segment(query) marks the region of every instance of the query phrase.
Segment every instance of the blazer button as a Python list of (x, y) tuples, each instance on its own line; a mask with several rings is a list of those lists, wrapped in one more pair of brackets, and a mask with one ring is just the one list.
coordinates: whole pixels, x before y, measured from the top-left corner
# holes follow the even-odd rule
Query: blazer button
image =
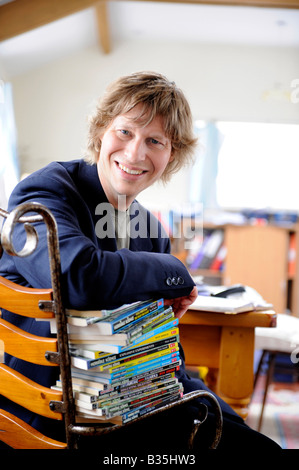
[(172, 279), (172, 284), (174, 285), (178, 285), (178, 278), (174, 277)]
[(166, 284), (169, 286), (173, 285), (172, 284), (172, 280), (169, 276), (166, 280)]
[(176, 279), (178, 279), (178, 283), (181, 285), (185, 284), (184, 283), (184, 278), (183, 280), (182, 276), (180, 276)]

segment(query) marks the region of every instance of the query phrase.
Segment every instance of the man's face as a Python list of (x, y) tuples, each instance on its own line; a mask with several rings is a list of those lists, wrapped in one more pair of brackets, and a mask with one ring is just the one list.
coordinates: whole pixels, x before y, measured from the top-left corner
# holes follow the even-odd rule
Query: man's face
[(172, 160), (171, 151), (171, 143), (170, 139), (166, 137), (163, 126), (163, 117), (157, 116), (145, 127), (139, 122), (131, 119), (140, 115), (140, 105), (137, 106), (125, 114), (117, 116), (110, 124), (101, 136), (101, 149), (97, 165), (99, 177), (104, 190), (109, 201), (114, 207), (117, 207), (118, 196), (126, 196), (126, 201), (127, 207), (132, 202), (139, 193), (151, 185), (160, 178), (170, 160)]

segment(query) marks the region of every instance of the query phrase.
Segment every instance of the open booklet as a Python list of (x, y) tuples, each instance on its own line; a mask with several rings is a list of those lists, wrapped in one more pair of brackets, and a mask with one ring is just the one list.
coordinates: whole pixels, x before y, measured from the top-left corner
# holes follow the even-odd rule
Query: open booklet
[(195, 310), (219, 313), (232, 314), (253, 311), (261, 311), (273, 309), (273, 305), (265, 301), (261, 295), (254, 289), (248, 286), (242, 286), (238, 285), (234, 286), (211, 286), (203, 285), (199, 287), (199, 294), (197, 298), (190, 308)]

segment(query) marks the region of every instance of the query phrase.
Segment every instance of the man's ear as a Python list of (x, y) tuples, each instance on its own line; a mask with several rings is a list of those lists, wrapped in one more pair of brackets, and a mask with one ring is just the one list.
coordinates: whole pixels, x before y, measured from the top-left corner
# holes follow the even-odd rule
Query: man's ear
[(174, 160), (175, 156), (174, 157), (174, 152), (171, 152), (171, 153), (168, 163), (172, 162)]

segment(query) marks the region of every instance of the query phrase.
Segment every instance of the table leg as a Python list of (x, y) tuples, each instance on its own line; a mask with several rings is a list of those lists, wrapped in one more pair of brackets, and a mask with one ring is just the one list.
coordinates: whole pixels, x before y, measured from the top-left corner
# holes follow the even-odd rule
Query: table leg
[(253, 391), (254, 372), (253, 368), (254, 354), (254, 328), (232, 327), (227, 327), (223, 326), (222, 329), (220, 346), (219, 371), (217, 387), (217, 392), (244, 420), (248, 414), (248, 407)]

